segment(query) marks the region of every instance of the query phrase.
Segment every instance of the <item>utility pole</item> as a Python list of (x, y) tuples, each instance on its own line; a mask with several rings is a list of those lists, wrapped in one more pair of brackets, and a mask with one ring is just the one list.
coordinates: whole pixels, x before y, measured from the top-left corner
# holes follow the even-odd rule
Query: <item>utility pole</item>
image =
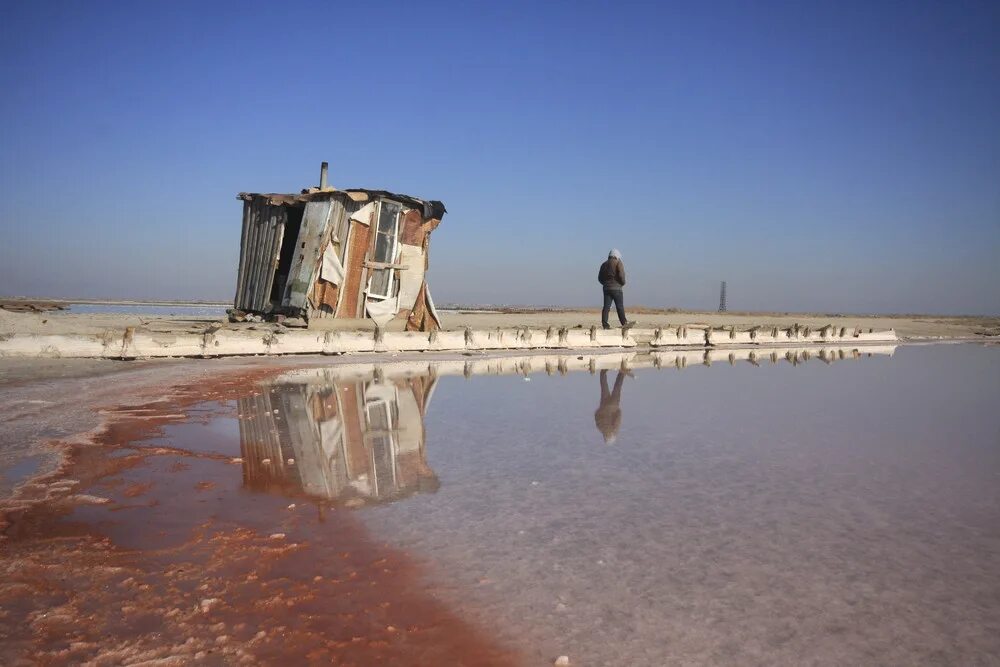
[(721, 284), (719, 312), (726, 312), (727, 308), (726, 303), (726, 288), (727, 286), (726, 281), (722, 281)]

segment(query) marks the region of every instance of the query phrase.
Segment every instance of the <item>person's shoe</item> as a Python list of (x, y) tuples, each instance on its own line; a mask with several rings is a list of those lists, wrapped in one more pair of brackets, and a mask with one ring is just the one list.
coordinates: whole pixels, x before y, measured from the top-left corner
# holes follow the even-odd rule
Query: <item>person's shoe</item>
[(610, 330), (612, 326), (605, 324), (601, 327), (605, 330)]
[(634, 321), (628, 321), (622, 325), (623, 330), (624, 329), (628, 329), (634, 327), (637, 323)]

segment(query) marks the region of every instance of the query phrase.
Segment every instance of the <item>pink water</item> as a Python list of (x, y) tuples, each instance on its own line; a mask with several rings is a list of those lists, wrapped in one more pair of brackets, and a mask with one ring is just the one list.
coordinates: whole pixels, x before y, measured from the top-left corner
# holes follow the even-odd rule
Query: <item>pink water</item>
[[(627, 358), (624, 371), (606, 357), (577, 362), (594, 370), (559, 373), (560, 363), (526, 362), (517, 374), (489, 376), (426, 364), (340, 365), (241, 389), (233, 400), (198, 402), (185, 409), (188, 417), (109, 455), (173, 447), (108, 475), (95, 488), (113, 503), (77, 509), (72, 516), (121, 547), (167, 562), (203, 534), (267, 536), (279, 532), (296, 545), (296, 557), (269, 586), (268, 595), (298, 586), (280, 622), (311, 628), (299, 638), (328, 660), (343, 654), (323, 636), (341, 635), (336, 622), (351, 605), (338, 597), (338, 615), (322, 623), (323, 601), (311, 600), (307, 618), (294, 606), (317, 573), (329, 575), (340, 552), (376, 554), (354, 565), (353, 585), (369, 576), (387, 601), (435, 618), (436, 635), (393, 631), (358, 658), (427, 665), (432, 655), (467, 655), (468, 664), (547, 664), (565, 654), (573, 665), (756, 664), (1000, 664), (1000, 348), (968, 345), (900, 347), (891, 355), (825, 355), (821, 358), (698, 365)], [(403, 577), (369, 567), (381, 550), (407, 574)], [(229, 622), (252, 604), (253, 588), (240, 588)], [(478, 638), (434, 654), (443, 637), (474, 634)], [(293, 643), (269, 644), (266, 659), (296, 655)], [(354, 587), (358, 611), (383, 608)], [(225, 567), (213, 574), (212, 586), (227, 587)], [(386, 659), (383, 645), (401, 649)]]

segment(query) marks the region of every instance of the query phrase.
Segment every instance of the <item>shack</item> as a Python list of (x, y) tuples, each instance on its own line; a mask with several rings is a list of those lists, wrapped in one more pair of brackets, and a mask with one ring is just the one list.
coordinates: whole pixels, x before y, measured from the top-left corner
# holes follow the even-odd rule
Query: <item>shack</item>
[(307, 188), (296, 194), (239, 193), (238, 198), (244, 202), (240, 257), (233, 317), (258, 316), (269, 320), (278, 316), (302, 318), (311, 324), (327, 318), (372, 319), (380, 329), (390, 327), (413, 331), (432, 331), (441, 327), (425, 278), (430, 234), (440, 223), (446, 210), (443, 202), (372, 189), (335, 189), (327, 184), (328, 164), (323, 162), (319, 187)]

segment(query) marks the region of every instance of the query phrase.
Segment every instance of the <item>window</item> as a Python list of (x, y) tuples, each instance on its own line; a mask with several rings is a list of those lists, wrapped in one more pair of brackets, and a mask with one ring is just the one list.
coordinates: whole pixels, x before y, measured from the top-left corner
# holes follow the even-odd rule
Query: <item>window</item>
[[(398, 242), (399, 220), (402, 207), (397, 203), (384, 200), (379, 203), (379, 211), (375, 233), (374, 262), (389, 264), (394, 261)], [(367, 293), (370, 297), (381, 298), (388, 298), (392, 296), (394, 271), (390, 268), (378, 268), (372, 270)]]

